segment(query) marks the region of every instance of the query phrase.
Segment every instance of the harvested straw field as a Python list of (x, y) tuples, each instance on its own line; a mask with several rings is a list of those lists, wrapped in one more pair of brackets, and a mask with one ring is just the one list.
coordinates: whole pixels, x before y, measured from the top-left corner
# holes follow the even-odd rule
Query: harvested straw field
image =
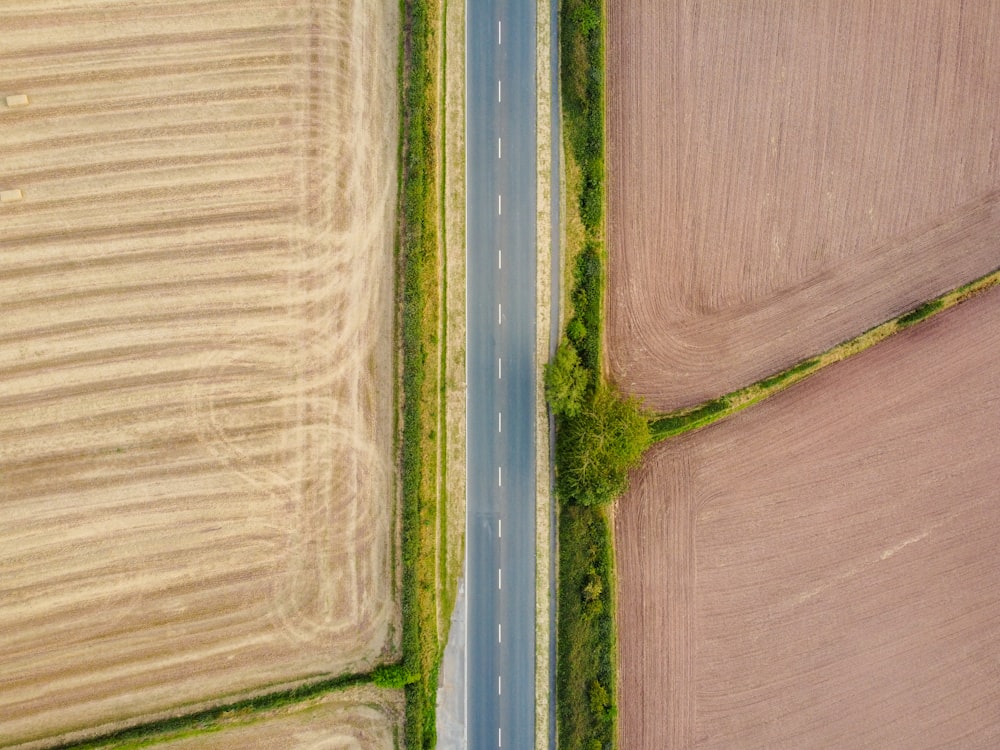
[(1000, 93), (1000, 4), (894, 0), (880, 3), (808, 2), (670, 2), (630, 0), (608, 3), (609, 273), (609, 361), (614, 379), (658, 410), (667, 411), (709, 399), (768, 375), (1000, 266), (1000, 134), (995, 109)]
[(22, 199), (0, 207), (0, 743), (10, 745), (177, 711), (322, 674), (362, 671), (397, 652), (392, 489), (392, 241), (396, 192), (398, 3), (352, 0), (8, 0), (0, 6), (0, 97), (26, 95), (27, 104), (0, 108), (0, 188), (21, 190)]
[(690, 748), (937, 747), (996, 748), (1000, 740), (1000, 597), (996, 577), (1000, 564), (1000, 447), (1000, 294), (994, 290), (829, 369), (728, 421), (655, 447), (616, 511), (620, 664), (620, 743), (623, 748)]
[(253, 716), (250, 722), (241, 721), (211, 734), (201, 734), (157, 745), (164, 750), (270, 750), (277, 747), (283, 750), (395, 750), (400, 746), (403, 730), (403, 691), (378, 690), (367, 687), (327, 695), (320, 699), (288, 708), (262, 718)]

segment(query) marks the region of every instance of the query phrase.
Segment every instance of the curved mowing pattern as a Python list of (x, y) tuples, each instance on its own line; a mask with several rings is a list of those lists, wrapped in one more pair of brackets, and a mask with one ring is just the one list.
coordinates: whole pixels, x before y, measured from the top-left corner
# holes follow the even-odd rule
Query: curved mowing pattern
[(394, 3), (310, 2), (15, 0), (0, 8), (5, 93), (27, 93), (29, 105), (0, 111), (0, 174), (24, 196), (0, 211), (0, 602), (0, 745), (133, 718), (320, 674), (365, 670), (388, 648), (389, 623), (397, 617), (391, 586), (391, 389), (392, 232), (396, 187), (398, 9)]

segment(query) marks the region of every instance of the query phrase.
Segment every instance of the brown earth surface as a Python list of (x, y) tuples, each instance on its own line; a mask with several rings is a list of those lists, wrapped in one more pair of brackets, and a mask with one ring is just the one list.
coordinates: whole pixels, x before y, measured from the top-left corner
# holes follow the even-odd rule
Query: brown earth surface
[(223, 728), (219, 731), (167, 742), (155, 747), (165, 750), (338, 750), (395, 750), (400, 747), (403, 733), (404, 699), (401, 690), (381, 690), (365, 687), (331, 694), (317, 700), (265, 715), (252, 717), (254, 721)]
[(880, 3), (759, 1), (754, 3), (629, 1), (608, 3), (609, 273), (609, 356), (613, 379), (656, 409), (669, 410), (717, 396), (768, 375), (1000, 266), (1000, 125), (995, 113), (1000, 87), (1000, 3), (896, 0)]
[(1000, 293), (992, 291), (895, 337), (717, 425), (655, 447), (616, 509), (621, 748), (996, 748), (1000, 743), (1000, 600), (996, 577), (1000, 566)]
[[(355, 0), (134, 0), (6, 0), (0, 9), (0, 188), (20, 188), (24, 199), (0, 210), (0, 746), (177, 710), (314, 675), (366, 669), (398, 649), (398, 610), (392, 584), (392, 238), (396, 195), (398, 3)], [(2, 107), (10, 94), (27, 94), (27, 107)]]

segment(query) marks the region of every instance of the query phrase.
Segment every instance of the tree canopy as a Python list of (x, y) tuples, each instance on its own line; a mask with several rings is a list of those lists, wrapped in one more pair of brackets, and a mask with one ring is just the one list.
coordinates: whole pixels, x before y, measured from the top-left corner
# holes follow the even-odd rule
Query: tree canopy
[(613, 388), (602, 384), (595, 391), (592, 397), (584, 401), (577, 415), (561, 421), (556, 451), (559, 469), (556, 479), (556, 491), (562, 502), (573, 502), (589, 506), (609, 503), (628, 489), (628, 471), (638, 464), (651, 439), (648, 420), (636, 398), (622, 398)]
[(545, 366), (545, 394), (554, 414), (561, 416), (573, 417), (579, 414), (589, 380), (589, 374), (582, 364), (575, 347), (564, 339), (558, 346), (554, 359)]

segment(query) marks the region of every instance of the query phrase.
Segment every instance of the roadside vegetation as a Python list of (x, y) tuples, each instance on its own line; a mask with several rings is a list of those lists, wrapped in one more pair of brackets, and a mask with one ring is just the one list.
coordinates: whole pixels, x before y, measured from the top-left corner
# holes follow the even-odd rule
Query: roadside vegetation
[(396, 678), (406, 683), (405, 745), (409, 748), (433, 748), (436, 744), (435, 713), (438, 670), (443, 647), (438, 627), (438, 522), (438, 459), (446, 454), (438, 445), (444, 437), (441, 427), (441, 392), (437, 369), (441, 364), (441, 264), (437, 170), (440, 124), (438, 120), (438, 34), (441, 6), (439, 0), (410, 0), (402, 4), (403, 24), (401, 59), (400, 215), (397, 282), (402, 376), (399, 455), (402, 499), (402, 564), (403, 660)]
[(652, 417), (650, 423), (652, 441), (657, 442), (714, 423), (763, 400), (826, 367), (867, 349), (894, 334), (953, 307), (979, 293), (1000, 283), (1000, 268), (978, 279), (949, 291), (942, 295), (839, 344), (820, 354), (797, 363), (782, 371), (732, 392), (689, 408)]
[(561, 98), (567, 182), (567, 265), (571, 270), (571, 287), (566, 328), (554, 357), (545, 370), (545, 394), (556, 420), (555, 489), (559, 505), (558, 537), (559, 543), (556, 692), (557, 737), (559, 747), (598, 750), (615, 746), (617, 708), (616, 687), (615, 577), (611, 527), (606, 506), (627, 488), (628, 475), (650, 443), (649, 420), (638, 401), (623, 397), (602, 375), (603, 307), (606, 258), (604, 240), (605, 173), (604, 96), (604, 0), (562, 0), (560, 6)]

